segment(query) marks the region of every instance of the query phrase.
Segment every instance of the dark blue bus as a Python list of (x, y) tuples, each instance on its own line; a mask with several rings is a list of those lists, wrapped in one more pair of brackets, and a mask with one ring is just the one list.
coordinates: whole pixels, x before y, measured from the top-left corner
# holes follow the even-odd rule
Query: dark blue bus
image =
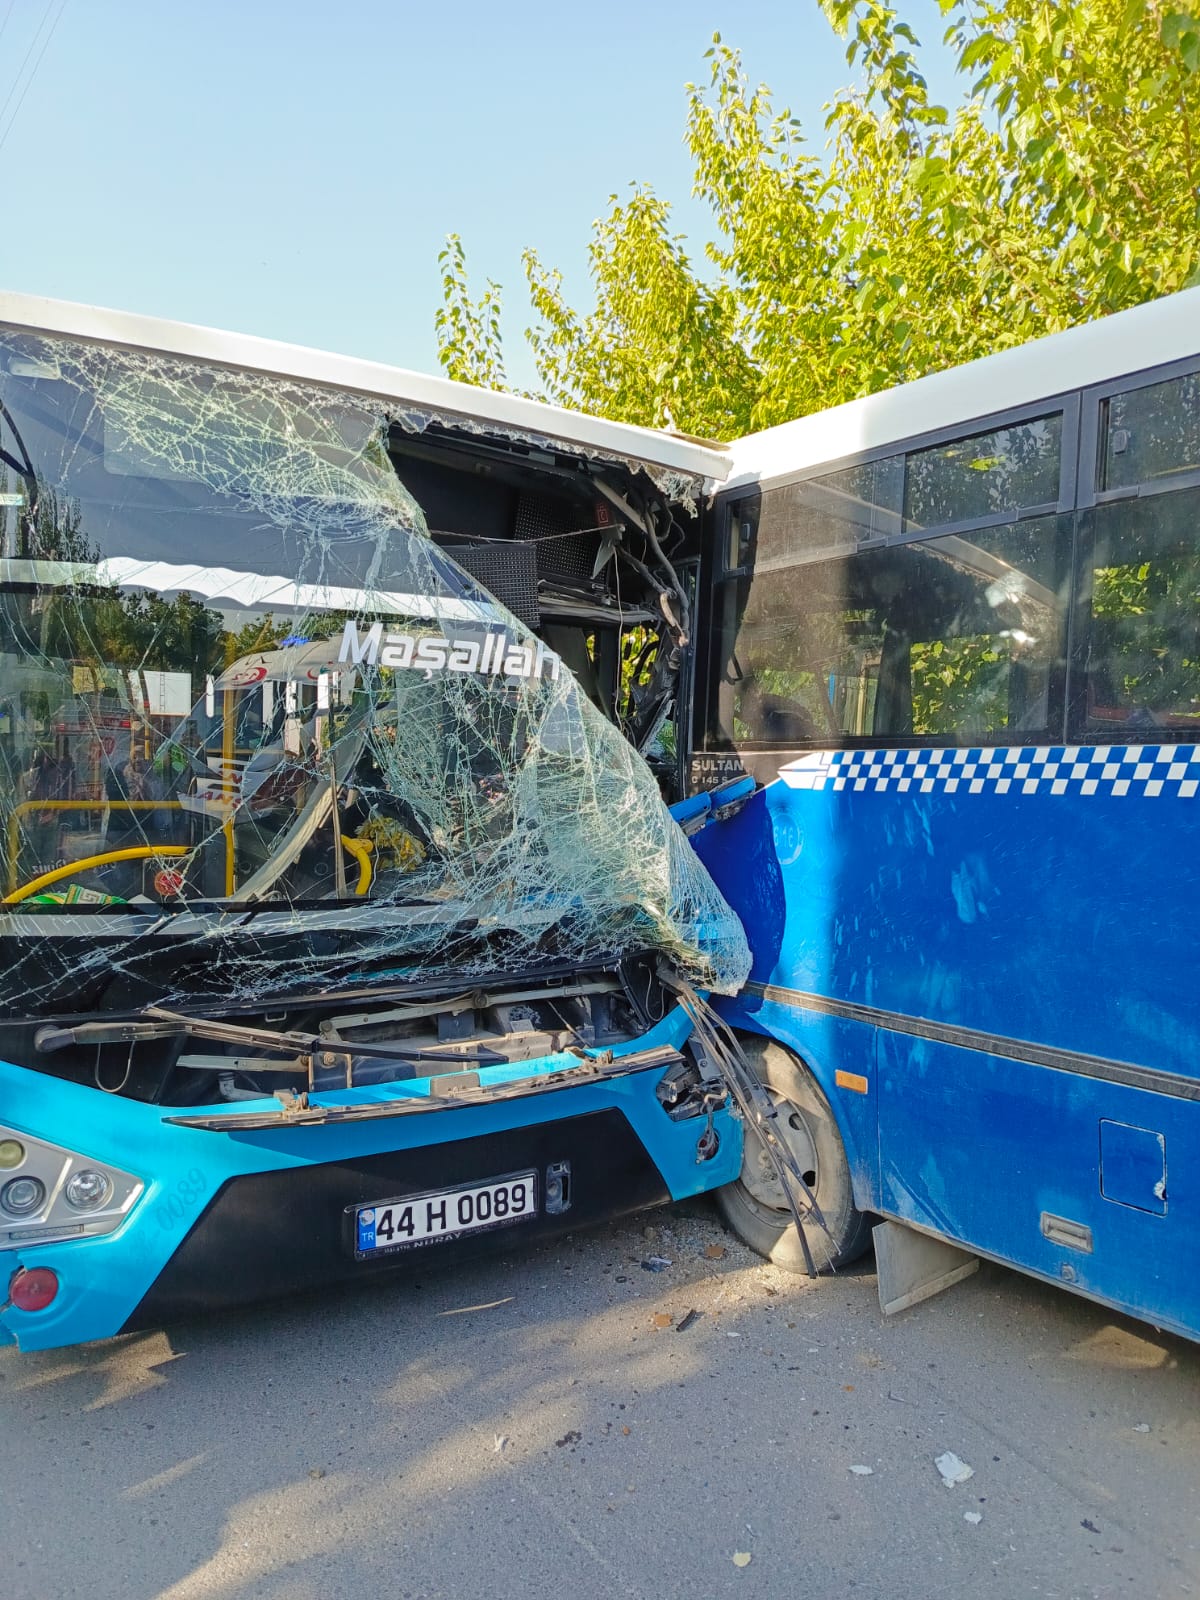
[[(901, 1305), (985, 1255), (1195, 1338), (1200, 1332), (1200, 1304), (1185, 1267), (1200, 1236), (1200, 994), (1193, 922), (1200, 899), (1200, 292), (1191, 291), (740, 441), (714, 504), (705, 560), (691, 768), (696, 788), (748, 770), (762, 787), (735, 817), (696, 836), (699, 852), (746, 927), (754, 964), (744, 991), (719, 1005), (730, 1023), (755, 1037), (773, 1093), (798, 1105), (797, 1151), (845, 1245), (860, 1243), (866, 1216), (882, 1218), (881, 1299)], [(729, 1220), (753, 1245), (794, 1257), (784, 1215), (748, 1144), (744, 1180), (721, 1200)]]

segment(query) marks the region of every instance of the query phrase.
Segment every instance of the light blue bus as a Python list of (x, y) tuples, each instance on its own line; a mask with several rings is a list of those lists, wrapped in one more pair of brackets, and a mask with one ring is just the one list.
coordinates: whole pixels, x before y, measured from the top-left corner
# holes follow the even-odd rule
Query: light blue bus
[(679, 795), (683, 742), (670, 737), (690, 636), (685, 543), (721, 451), (446, 382), (258, 341), (12, 295), (0, 297), (0, 1196), (0, 1338), (30, 1350), (78, 1342), (317, 1284), (345, 1284), (474, 1249), (499, 1249), (726, 1184), (741, 1170), (743, 1137), (720, 1035), (694, 992), (735, 991), (750, 966), (743, 931), (666, 809)]

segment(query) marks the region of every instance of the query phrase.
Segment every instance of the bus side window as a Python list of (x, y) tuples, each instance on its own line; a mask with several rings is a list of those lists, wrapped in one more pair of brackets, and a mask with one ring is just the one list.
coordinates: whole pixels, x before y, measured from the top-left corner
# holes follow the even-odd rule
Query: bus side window
[(856, 740), (931, 738), (967, 741), (1009, 731), (1049, 735), (1060, 715), (1067, 586), (1067, 542), (1056, 515), (1048, 515), (958, 535), (888, 544), (830, 559), (777, 561), (728, 582), (717, 615), (724, 674), (718, 690), (719, 736), (732, 743), (783, 749)]
[(902, 635), (903, 646), (884, 653), (894, 677), (880, 686), (880, 704), (890, 708), (887, 720), (877, 719), (874, 733), (881, 737), (948, 738), (959, 742), (1007, 733), (1048, 736), (1056, 725), (1065, 644), (1066, 558), (1056, 516), (1046, 516), (968, 533), (899, 546), (889, 553), (903, 565), (904, 581), (891, 606), (888, 624)]
[(1200, 490), (1194, 489), (1121, 500), (1095, 509), (1087, 659), (1087, 728), (1094, 732), (1124, 728), (1166, 728), (1179, 731), (1200, 730)]
[(1147, 385), (1114, 395), (1103, 403), (1101, 464), (1098, 488), (1107, 491), (1155, 483), (1200, 471), (1200, 373), (1192, 373), (1166, 381)]

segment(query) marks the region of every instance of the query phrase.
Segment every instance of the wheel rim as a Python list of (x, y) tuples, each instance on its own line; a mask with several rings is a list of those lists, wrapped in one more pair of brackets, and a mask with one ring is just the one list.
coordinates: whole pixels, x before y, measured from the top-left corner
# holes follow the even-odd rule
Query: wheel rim
[[(767, 1093), (776, 1109), (775, 1131), (785, 1145), (814, 1195), (818, 1192), (820, 1175), (815, 1139), (803, 1111), (776, 1091), (768, 1089)], [(740, 1182), (751, 1202), (760, 1209), (790, 1216), (790, 1208), (773, 1163), (761, 1140), (752, 1132), (747, 1134)]]

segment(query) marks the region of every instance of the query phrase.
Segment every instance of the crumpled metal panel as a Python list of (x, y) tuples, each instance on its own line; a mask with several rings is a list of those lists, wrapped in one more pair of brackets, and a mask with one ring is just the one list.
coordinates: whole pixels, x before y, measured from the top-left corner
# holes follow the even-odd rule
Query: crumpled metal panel
[(394, 403), (387, 409), (390, 421), (408, 433), (421, 434), (434, 424), (463, 433), (489, 439), (499, 438), (562, 454), (582, 456), (589, 460), (611, 463), (632, 472), (644, 474), (666, 499), (691, 512), (695, 510), (704, 489), (704, 479), (700, 474), (650, 461), (644, 458), (587, 446), (549, 434), (410, 403), (401, 405)]

